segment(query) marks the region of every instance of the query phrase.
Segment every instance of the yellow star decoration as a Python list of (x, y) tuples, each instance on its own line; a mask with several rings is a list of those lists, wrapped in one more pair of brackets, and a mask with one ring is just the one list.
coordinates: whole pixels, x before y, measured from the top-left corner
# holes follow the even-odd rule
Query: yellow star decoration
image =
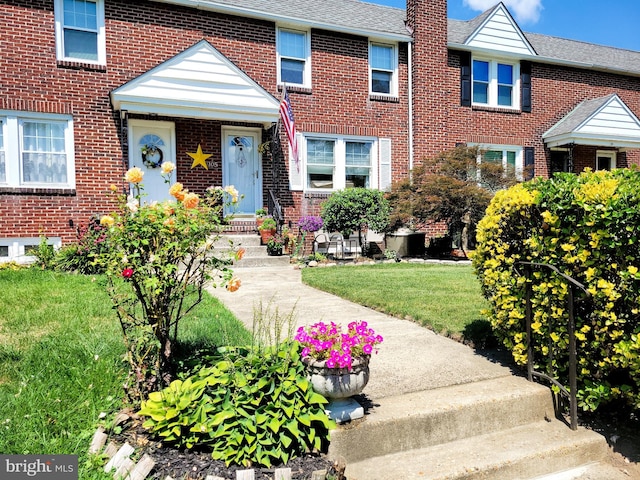
[(188, 153), (186, 154), (193, 158), (193, 163), (192, 161), (191, 169), (192, 169), (199, 165), (203, 167), (208, 170), (206, 162), (207, 159), (213, 155), (211, 154), (204, 154), (202, 151), (201, 146), (202, 145), (198, 144), (197, 152), (193, 153), (186, 152)]

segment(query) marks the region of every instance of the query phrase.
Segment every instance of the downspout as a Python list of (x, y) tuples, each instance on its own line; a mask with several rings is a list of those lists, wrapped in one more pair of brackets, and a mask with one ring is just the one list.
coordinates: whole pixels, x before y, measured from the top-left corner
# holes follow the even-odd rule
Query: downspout
[(413, 40), (408, 43), (408, 123), (409, 145), (409, 179), (411, 180), (414, 161), (414, 148), (413, 141), (414, 137), (413, 126), (413, 94), (412, 89), (413, 81), (412, 83), (413, 71), (412, 62)]

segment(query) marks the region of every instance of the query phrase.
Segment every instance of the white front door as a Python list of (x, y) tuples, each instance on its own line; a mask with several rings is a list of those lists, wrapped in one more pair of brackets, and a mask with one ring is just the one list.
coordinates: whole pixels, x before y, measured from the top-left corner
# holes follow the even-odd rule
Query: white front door
[(262, 208), (262, 173), (258, 147), (261, 137), (261, 131), (257, 129), (223, 128), (222, 132), (223, 180), (223, 185), (233, 185), (243, 197), (233, 212), (237, 215), (253, 215), (258, 208)]
[(175, 133), (175, 127), (173, 122), (130, 119), (128, 123), (129, 127), (129, 168), (138, 167), (142, 169), (144, 173), (143, 182), (144, 196), (141, 200), (145, 203), (172, 199), (168, 192), (169, 188), (176, 180), (177, 170), (172, 171), (169, 184), (166, 183), (161, 173), (160, 165), (166, 161), (176, 164)]

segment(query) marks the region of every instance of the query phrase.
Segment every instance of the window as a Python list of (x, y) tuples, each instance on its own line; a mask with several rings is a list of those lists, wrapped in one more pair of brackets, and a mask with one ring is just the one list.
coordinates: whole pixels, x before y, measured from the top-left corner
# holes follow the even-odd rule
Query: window
[[(5, 261), (15, 261), (18, 263), (32, 263), (36, 258), (32, 255), (39, 247), (41, 239), (37, 237), (25, 237), (21, 238), (0, 238), (0, 260)], [(62, 246), (61, 238), (57, 237), (50, 237), (46, 239), (49, 246), (53, 251), (58, 249)]]
[(0, 144), (0, 184), (11, 187), (26, 188), (75, 188), (75, 177), (73, 151), (72, 121), (69, 117), (34, 114), (7, 114), (3, 117), (0, 112), (1, 129)]
[(393, 95), (397, 95), (397, 87), (396, 76), (397, 66), (396, 51), (395, 46), (371, 43), (369, 51), (370, 73), (370, 91), (372, 94)]
[(104, 19), (104, 0), (55, 0), (56, 33), (57, 55), (58, 60), (78, 61), (87, 63), (106, 64), (106, 49)]
[[(480, 146), (480, 153), (477, 159), (478, 163), (489, 162), (501, 165), (505, 174), (515, 174), (517, 179), (523, 180), (523, 169), (524, 161), (523, 148), (519, 146), (485, 145)], [(482, 178), (477, 180), (482, 183)]]
[(611, 170), (616, 168), (616, 151), (596, 151), (596, 170)]
[(360, 187), (369, 188), (371, 173), (371, 142), (345, 142), (346, 154), (345, 160), (346, 166), (345, 170), (346, 176), (346, 187)]
[(310, 48), (308, 32), (285, 29), (279, 29), (277, 38), (278, 42), (277, 46), (279, 67), (278, 70), (278, 83), (283, 83), (301, 86), (311, 88), (310, 61)]
[(474, 59), (472, 63), (472, 98), (473, 104), (485, 105), (497, 107), (516, 108), (519, 104), (519, 90), (518, 86), (519, 80), (519, 69), (518, 65), (509, 64), (492, 61)]
[(311, 188), (333, 189), (334, 185), (335, 165), (335, 141), (331, 140), (325, 140), (309, 139), (307, 142), (307, 169), (308, 181), (307, 186)]
[(378, 178), (374, 178), (375, 172), (373, 168), (376, 149), (376, 143), (372, 140), (366, 140), (355, 138), (336, 138), (332, 139), (322, 138), (306, 138), (306, 188), (312, 189), (333, 190), (355, 187), (363, 187), (368, 188), (376, 184)]

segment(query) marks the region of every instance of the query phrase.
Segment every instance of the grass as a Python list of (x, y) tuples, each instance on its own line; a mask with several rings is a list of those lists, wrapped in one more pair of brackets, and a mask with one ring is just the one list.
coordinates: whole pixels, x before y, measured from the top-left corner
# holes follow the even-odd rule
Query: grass
[(359, 266), (355, 267), (309, 268), (302, 270), (302, 280), (311, 286), (394, 316), (413, 320), (440, 333), (455, 336), (461, 335), (473, 325), (484, 320), (480, 312), (488, 306), (480, 291), (480, 285), (469, 265), (395, 263)]
[[(4, 298), (0, 306), (0, 451), (4, 454), (79, 454), (80, 479), (110, 478), (88, 467), (87, 448), (100, 420), (101, 412), (112, 413), (123, 407), (123, 384), (127, 366), (122, 360), (125, 351), (119, 323), (105, 290), (105, 278), (54, 273), (35, 269), (25, 269), (17, 271), (0, 270), (0, 287)], [(181, 341), (187, 344), (238, 345), (249, 343), (252, 335), (213, 297), (207, 294), (205, 299), (181, 324)]]

